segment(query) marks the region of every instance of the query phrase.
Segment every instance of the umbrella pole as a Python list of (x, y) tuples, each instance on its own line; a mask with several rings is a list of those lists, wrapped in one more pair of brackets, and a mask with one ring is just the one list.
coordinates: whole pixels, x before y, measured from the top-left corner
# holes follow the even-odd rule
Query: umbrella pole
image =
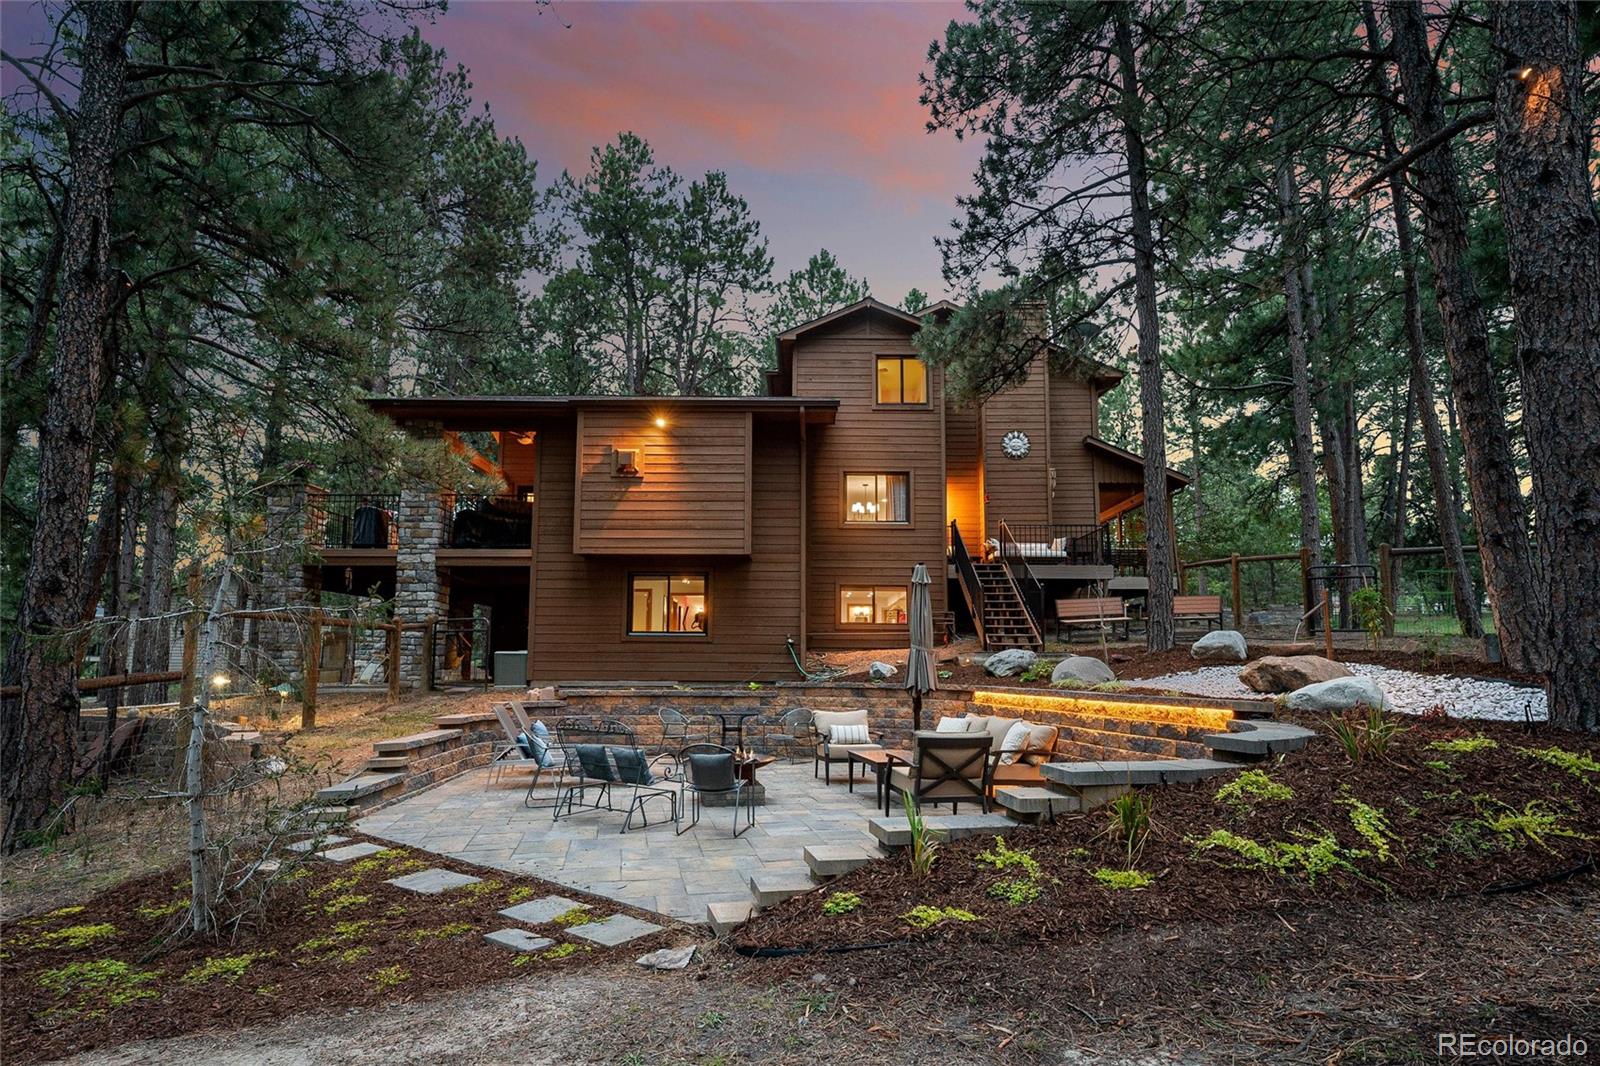
[(920, 691), (913, 691), (912, 706), (913, 731), (921, 731), (921, 723), (922, 695)]

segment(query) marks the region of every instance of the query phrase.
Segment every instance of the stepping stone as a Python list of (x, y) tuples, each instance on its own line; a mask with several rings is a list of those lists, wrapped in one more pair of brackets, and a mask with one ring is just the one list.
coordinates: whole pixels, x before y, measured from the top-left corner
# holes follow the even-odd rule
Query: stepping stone
[(828, 878), (840, 876), (878, 858), (861, 846), (829, 846), (817, 845), (806, 847), (803, 852), (805, 861), (813, 876), (819, 878)]
[(792, 897), (813, 891), (818, 885), (806, 874), (777, 871), (763, 871), (750, 877), (749, 885), (755, 905), (758, 909), (770, 906)]
[(360, 842), (317, 853), (317, 857), (328, 860), (342, 863), (367, 857), (384, 850), (381, 846), (366, 842)]
[(325, 848), (344, 843), (350, 839), (344, 835), (329, 835), (304, 839), (287, 845), (287, 850), (303, 853), (311, 851), (315, 848)]
[(437, 894), (456, 888), (481, 881), (481, 878), (462, 874), (440, 868), (433, 868), (389, 880), (385, 883), (404, 889), (423, 894)]
[(1271, 721), (1249, 721), (1237, 720), (1230, 724), (1230, 732), (1202, 736), (1200, 740), (1213, 750), (1261, 758), (1274, 754), (1289, 752), (1300, 749), (1316, 735), (1311, 731), (1291, 724)]
[(995, 789), (995, 800), (1001, 806), (1018, 815), (1053, 817), (1059, 813), (1067, 813), (1079, 810), (1081, 806), (1079, 797), (1064, 794), (1045, 787), (1035, 786), (1003, 786)]
[(525, 930), (513, 928), (507, 928), (485, 934), (484, 939), (494, 945), (518, 952), (524, 953), (541, 951), (553, 946), (555, 942), (548, 938), (535, 935)]
[(1240, 765), (1208, 759), (1157, 759), (1153, 760), (1051, 763), (1040, 766), (1040, 773), (1052, 782), (1070, 787), (1156, 785), (1194, 782), (1217, 774), (1237, 772)]
[(537, 925), (549, 922), (575, 908), (582, 906), (581, 902), (558, 896), (549, 896), (508, 907), (497, 912), (502, 916), (531, 925)]
[(616, 915), (602, 920), (568, 928), (567, 934), (605, 946), (616, 946), (661, 931), (662, 927), (627, 915)]
[(753, 914), (753, 903), (736, 900), (710, 903), (707, 908), (707, 921), (716, 936), (724, 936), (748, 920)]

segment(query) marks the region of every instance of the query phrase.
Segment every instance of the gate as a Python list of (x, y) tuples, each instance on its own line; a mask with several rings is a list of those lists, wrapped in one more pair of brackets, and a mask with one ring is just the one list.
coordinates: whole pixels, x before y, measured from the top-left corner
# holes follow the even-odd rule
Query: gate
[[(1377, 585), (1377, 574), (1375, 566), (1364, 564), (1326, 564), (1309, 567), (1307, 571), (1307, 588), (1310, 600), (1307, 606), (1308, 613), (1321, 604), (1324, 591), (1328, 594), (1330, 620), (1335, 631), (1357, 631), (1361, 630), (1353, 604), (1353, 596), (1360, 589)], [(1310, 631), (1318, 632), (1323, 623), (1320, 610), (1309, 617)]]

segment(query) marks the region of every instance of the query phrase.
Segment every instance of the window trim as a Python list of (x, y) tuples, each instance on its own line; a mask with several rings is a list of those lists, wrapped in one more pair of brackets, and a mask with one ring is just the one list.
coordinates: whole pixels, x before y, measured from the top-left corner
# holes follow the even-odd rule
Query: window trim
[[(623, 596), (622, 640), (633, 641), (689, 640), (693, 641), (710, 640), (713, 626), (709, 618), (709, 608), (713, 598), (710, 571), (646, 569), (624, 573)], [(667, 578), (670, 590), (671, 581), (675, 579), (699, 577), (702, 581), (707, 613), (707, 627), (702, 631), (656, 632), (631, 630), (634, 584), (638, 578)]]
[[(841, 471), (839, 498), (839, 527), (854, 530), (903, 530), (916, 528), (915, 475), (912, 470), (855, 470)], [(886, 476), (903, 475), (907, 480), (907, 504), (908, 516), (905, 521), (850, 521), (848, 508), (849, 480), (850, 476)]]
[[(933, 368), (916, 353), (879, 352), (874, 354), (870, 386), (873, 409), (882, 410), (924, 410), (932, 407), (933, 387)], [(881, 360), (891, 359), (900, 361), (913, 360), (920, 362), (924, 367), (925, 399), (920, 402), (883, 402), (878, 399), (878, 366)], [(901, 372), (901, 390), (903, 396), (904, 388), (903, 366)]]
[[(909, 629), (910, 588), (908, 583), (898, 583), (892, 580), (880, 581), (856, 581), (837, 581), (835, 585), (833, 619), (836, 627), (847, 632), (865, 631), (872, 632), (901, 632)], [(876, 611), (875, 597), (877, 589), (903, 589), (906, 596), (907, 623), (883, 622), (848, 622), (843, 617), (843, 595), (846, 590), (871, 590), (874, 594), (874, 610)]]

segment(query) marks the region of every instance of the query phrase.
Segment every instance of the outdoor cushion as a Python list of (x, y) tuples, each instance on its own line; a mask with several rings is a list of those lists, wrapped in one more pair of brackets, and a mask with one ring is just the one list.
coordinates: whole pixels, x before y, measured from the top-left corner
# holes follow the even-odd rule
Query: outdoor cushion
[[(922, 792), (922, 796), (930, 798), (957, 798), (970, 799), (977, 803), (980, 785), (978, 778), (969, 778), (964, 781), (944, 781), (926, 786)], [(916, 794), (916, 787), (909, 769), (902, 767), (894, 767), (890, 774), (890, 785), (901, 791)]]
[(999, 749), (1001, 753), (1000, 764), (1009, 764), (1015, 762), (1018, 756), (1027, 748), (1031, 733), (1030, 728), (1026, 722), (1017, 721), (1012, 724), (1002, 741)]
[(847, 762), (849, 752), (855, 751), (881, 750), (882, 745), (875, 743), (842, 744), (834, 743), (827, 746), (824, 758), (830, 762)]
[(585, 778), (601, 781), (611, 781), (615, 779), (611, 763), (607, 756), (606, 746), (599, 744), (578, 744), (575, 749), (582, 775)]
[(836, 745), (851, 745), (864, 744), (870, 741), (867, 724), (836, 724), (831, 727), (830, 734), (830, 743)]
[(1001, 744), (1010, 730), (1017, 720), (998, 716), (989, 716), (983, 726), (989, 734), (991, 739), (991, 751), (1001, 751)]
[(707, 752), (688, 755), (690, 785), (695, 788), (708, 791), (731, 790), (734, 786), (734, 756), (727, 752)]
[(542, 768), (548, 768), (554, 764), (554, 758), (549, 749), (547, 737), (541, 737), (536, 730), (532, 733), (519, 733), (517, 739), (518, 744), (526, 757), (534, 761)]
[(656, 780), (648, 765), (646, 757), (640, 749), (624, 747), (610, 747), (609, 752), (616, 768), (617, 779), (623, 783), (645, 785), (653, 784)]
[(813, 722), (814, 728), (824, 739), (831, 739), (831, 729), (837, 725), (868, 725), (868, 713), (866, 708), (852, 711), (814, 711)]
[(1028, 726), (1030, 733), (1029, 739), (1024, 750), (1031, 752), (1048, 752), (1053, 749), (1059, 734), (1058, 728), (1054, 726), (1028, 722), (1023, 722)]
[(963, 717), (956, 717), (944, 716), (939, 719), (936, 726), (936, 732), (944, 734), (955, 733), (967, 733), (970, 729), (970, 719)]

